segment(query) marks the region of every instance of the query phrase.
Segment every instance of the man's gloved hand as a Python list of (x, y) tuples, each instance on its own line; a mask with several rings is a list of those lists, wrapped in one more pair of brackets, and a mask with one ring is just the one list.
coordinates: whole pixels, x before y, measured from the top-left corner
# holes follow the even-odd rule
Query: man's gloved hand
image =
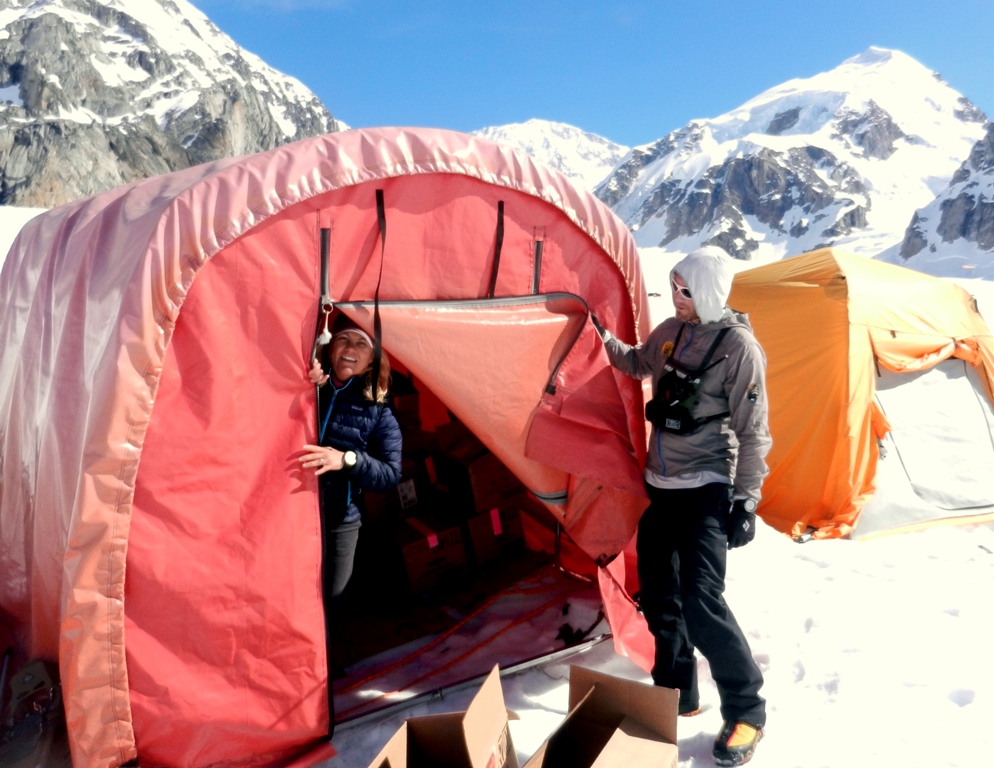
[[(729, 516), (727, 527), (728, 549), (733, 549), (746, 545), (754, 539), (756, 528), (755, 499), (736, 499), (733, 503)], [(752, 511), (747, 510), (747, 506), (752, 506)]]
[(593, 312), (591, 312), (590, 316), (592, 323), (600, 336), (604, 338), (606, 332), (599, 320)]

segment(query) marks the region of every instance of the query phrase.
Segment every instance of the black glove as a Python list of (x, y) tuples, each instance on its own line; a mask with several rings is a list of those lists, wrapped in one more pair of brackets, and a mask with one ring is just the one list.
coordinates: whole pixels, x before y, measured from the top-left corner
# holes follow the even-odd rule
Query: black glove
[(727, 527), (728, 549), (733, 549), (746, 545), (754, 539), (756, 527), (756, 514), (745, 509), (745, 499), (737, 499), (733, 503), (728, 519)]
[(590, 316), (592, 323), (600, 336), (604, 338), (606, 332), (605, 330), (594, 313), (590, 312)]

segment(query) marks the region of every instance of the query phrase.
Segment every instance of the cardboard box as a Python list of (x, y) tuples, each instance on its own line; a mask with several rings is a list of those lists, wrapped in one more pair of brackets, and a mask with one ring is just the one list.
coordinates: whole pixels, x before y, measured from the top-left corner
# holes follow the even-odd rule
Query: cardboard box
[(408, 718), (371, 763), (370, 768), (519, 768), (511, 737), (500, 681), (498, 667), (494, 668), (465, 712), (415, 717)]
[(438, 438), (434, 432), (416, 428), (402, 431), (403, 444), (402, 449), (403, 456), (417, 460), (423, 460), (439, 452)]
[(474, 561), (478, 565), (497, 559), (506, 546), (523, 539), (523, 528), (521, 515), (522, 495), (490, 510), (470, 516), (466, 522), (467, 539)]
[(459, 526), (438, 513), (427, 512), (409, 516), (391, 523), (389, 529), (390, 536), (400, 550), (411, 590), (419, 593), (433, 586), (443, 574), (464, 570), (466, 566), (466, 555)]
[(508, 502), (525, 491), (524, 486), (494, 454), (487, 452), (468, 461), (450, 454), (443, 454), (435, 464), (439, 484), (448, 489), (454, 497), (476, 512), (484, 512)]
[(564, 721), (526, 764), (524, 768), (633, 768), (637, 766), (653, 766), (657, 768), (676, 768), (678, 762), (677, 727), (678, 691), (614, 677), (578, 666), (570, 666), (569, 711)]
[(414, 513), (430, 507), (433, 487), (430, 474), (424, 461), (403, 457), (401, 479), (396, 487), (384, 492), (363, 491), (363, 500), (365, 517), (368, 522), (375, 522), (383, 518), (396, 517), (404, 513)]
[(440, 453), (463, 465), (467, 465), (480, 456), (488, 452), (486, 446), (462, 423), (458, 421), (451, 421), (437, 426), (435, 431)]
[(394, 395), (393, 400), (393, 409), (399, 425), (402, 431), (420, 429), (422, 423), (420, 413), (420, 395), (416, 392), (399, 395)]

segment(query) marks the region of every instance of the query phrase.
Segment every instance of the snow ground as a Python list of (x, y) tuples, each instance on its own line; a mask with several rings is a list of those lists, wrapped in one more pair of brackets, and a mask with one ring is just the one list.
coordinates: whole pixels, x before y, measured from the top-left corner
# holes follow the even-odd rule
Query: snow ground
[[(751, 545), (730, 553), (727, 597), (765, 674), (768, 715), (766, 735), (751, 764), (759, 768), (806, 768), (975, 767), (994, 751), (994, 665), (988, 664), (991, 604), (989, 591), (994, 584), (994, 525), (939, 528), (864, 541), (811, 541), (799, 545), (764, 525)], [(618, 676), (648, 682), (648, 675), (627, 659), (617, 656), (609, 639), (575, 658), (565, 659), (502, 680), (506, 705), (521, 718), (511, 722), (512, 737), (522, 765), (563, 718), (567, 707), (569, 662), (590, 667)], [(340, 754), (321, 764), (322, 768), (365, 768), (407, 716), (464, 710), (477, 690), (476, 686), (356, 727), (340, 726), (333, 741)], [(720, 725), (717, 692), (702, 659), (700, 666), (703, 713), (679, 721), (680, 768), (712, 766), (711, 743)], [(561, 618), (545, 616), (533, 626), (536, 647), (557, 631)], [(574, 601), (575, 610), (596, 614), (596, 605)], [(486, 653), (498, 656), (505, 650), (497, 646)]]

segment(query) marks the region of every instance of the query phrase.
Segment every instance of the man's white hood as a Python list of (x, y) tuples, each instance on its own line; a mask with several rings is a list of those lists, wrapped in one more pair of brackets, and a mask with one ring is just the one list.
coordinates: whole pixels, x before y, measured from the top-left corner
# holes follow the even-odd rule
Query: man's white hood
[(710, 323), (718, 321), (722, 316), (732, 285), (734, 275), (731, 260), (723, 250), (713, 246), (708, 246), (692, 252), (673, 267), (669, 277), (677, 274), (685, 281), (692, 297), (696, 311), (702, 323)]

